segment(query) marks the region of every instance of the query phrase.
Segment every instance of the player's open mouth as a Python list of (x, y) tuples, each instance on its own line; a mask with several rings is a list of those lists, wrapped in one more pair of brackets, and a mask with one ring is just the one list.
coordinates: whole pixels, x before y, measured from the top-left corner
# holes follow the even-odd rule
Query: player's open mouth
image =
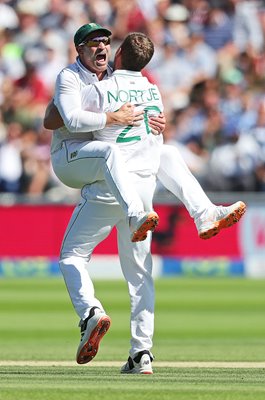
[(106, 62), (106, 54), (99, 54), (97, 55), (96, 56), (96, 60), (97, 64), (105, 64)]

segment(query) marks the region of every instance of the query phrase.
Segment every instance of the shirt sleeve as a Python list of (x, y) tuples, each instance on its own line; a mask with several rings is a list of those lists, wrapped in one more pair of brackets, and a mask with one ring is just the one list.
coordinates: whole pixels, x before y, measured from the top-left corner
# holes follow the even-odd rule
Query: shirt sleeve
[(97, 113), (86, 110), (82, 106), (80, 87), (80, 84), (76, 78), (75, 74), (65, 68), (59, 75), (56, 81), (55, 94), (54, 102), (59, 111), (65, 126), (70, 132), (89, 132), (102, 129), (105, 127), (107, 117), (105, 113)]
[[(104, 107), (104, 92), (102, 92), (103, 87), (103, 80), (102, 82), (98, 82), (90, 85), (88, 85), (82, 89), (80, 95), (81, 101), (81, 105), (82, 109), (87, 110), (94, 111), (92, 112), (99, 113), (106, 112), (106, 111)], [(108, 82), (109, 81), (105, 80), (104, 85), (106, 86)]]

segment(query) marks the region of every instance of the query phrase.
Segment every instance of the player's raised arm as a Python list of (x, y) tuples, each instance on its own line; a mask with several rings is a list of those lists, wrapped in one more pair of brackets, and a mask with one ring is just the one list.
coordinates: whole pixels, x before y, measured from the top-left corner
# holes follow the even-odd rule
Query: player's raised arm
[[(106, 112), (106, 125), (111, 125), (115, 124), (124, 125), (133, 125), (139, 123), (143, 118), (143, 111), (139, 111), (135, 112), (134, 107), (131, 103), (125, 103), (119, 110), (115, 112)], [(57, 108), (52, 99), (49, 103), (46, 109), (44, 119), (44, 124), (43, 122), (45, 128), (51, 130), (55, 130), (60, 128), (64, 126), (64, 122)], [(90, 126), (87, 129), (88, 133), (90, 130)]]
[[(80, 95), (80, 88), (78, 87), (71, 71), (64, 69), (59, 75), (56, 81), (55, 94), (54, 102), (64, 122), (65, 127), (71, 132), (88, 132), (104, 128), (107, 118), (105, 113), (97, 113), (83, 110), (82, 107)], [(92, 86), (87, 87), (93, 92)]]

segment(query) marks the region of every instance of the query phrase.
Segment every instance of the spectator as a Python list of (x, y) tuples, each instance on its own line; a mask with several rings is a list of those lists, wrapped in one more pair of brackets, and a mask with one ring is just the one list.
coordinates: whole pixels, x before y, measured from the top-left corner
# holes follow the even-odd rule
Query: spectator
[(258, 145), (260, 149), (261, 157), (261, 162), (257, 165), (255, 169), (256, 181), (256, 190), (261, 191), (265, 191), (265, 101), (263, 97), (259, 103), (257, 111), (256, 121), (252, 128), (245, 132), (250, 135), (255, 141)]
[(37, 132), (31, 129), (26, 129), (23, 134), (23, 141), (24, 147), (21, 154), (24, 166), (24, 191), (30, 194), (39, 195), (45, 192), (52, 187), (50, 155), (50, 148), (51, 132), (48, 132), (43, 128), (37, 130)]
[(214, 191), (252, 191), (256, 190), (255, 170), (262, 164), (261, 152), (257, 143), (250, 135), (241, 134), (243, 135), (234, 134), (233, 141), (216, 147), (213, 151), (209, 163), (209, 168), (211, 172), (207, 177), (209, 188)]
[(21, 180), (23, 172), (21, 156), (21, 134), (22, 132), (21, 125), (17, 123), (12, 123), (7, 126), (6, 137), (0, 143), (0, 192), (9, 193), (19, 193), (21, 189)]
[(233, 26), (230, 18), (223, 8), (225, 2), (220, 0), (212, 0), (209, 5), (207, 16), (204, 23), (204, 38), (206, 43), (213, 48), (217, 52), (224, 49), (228, 45), (233, 41)]
[(17, 28), (19, 24), (19, 20), (17, 15), (10, 5), (6, 4), (5, 0), (0, 0), (0, 31), (7, 29), (13, 29)]
[(23, 52), (23, 48), (19, 44), (14, 41), (14, 33), (8, 29), (4, 29), (6, 30), (0, 31), (0, 76), (2, 75), (3, 78), (12, 79), (12, 80), (19, 79), (25, 72), (25, 66), (22, 57)]
[(239, 53), (248, 52), (254, 57), (258, 55), (263, 51), (264, 47), (264, 35), (259, 14), (258, 2), (251, 0), (231, 0), (231, 3), (235, 6), (235, 11), (233, 19), (233, 40), (239, 52)]
[(25, 60), (25, 68), (26, 66), (25, 74), (18, 80), (14, 81), (13, 102), (11, 106), (13, 109), (14, 116), (22, 121), (27, 122), (27, 123), (37, 117), (41, 117), (43, 110), (50, 98), (49, 92), (45, 86), (44, 82), (40, 75), (38, 75), (37, 71), (37, 67), (35, 63), (31, 61)]
[(15, 37), (15, 42), (17, 43), (25, 49), (26, 49), (39, 43), (41, 39), (41, 32), (42, 34), (41, 28), (39, 24), (39, 18), (41, 10), (39, 6), (41, 2), (34, 2), (30, 0), (22, 0), (18, 2), (16, 10), (17, 10), (19, 21), (19, 29)]
[(217, 58), (216, 54), (212, 48), (205, 43), (203, 30), (200, 25), (190, 24), (189, 27), (189, 40), (185, 49), (185, 55), (188, 62), (192, 65), (193, 71), (193, 86), (200, 82), (204, 81), (208, 79), (215, 78), (217, 71)]

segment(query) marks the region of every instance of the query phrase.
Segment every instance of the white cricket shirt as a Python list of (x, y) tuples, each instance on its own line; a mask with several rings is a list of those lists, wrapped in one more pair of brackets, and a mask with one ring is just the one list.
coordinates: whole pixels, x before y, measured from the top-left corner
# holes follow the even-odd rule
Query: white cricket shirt
[[(97, 75), (85, 68), (77, 57), (76, 62), (68, 66), (61, 71), (57, 77), (55, 89), (54, 102), (59, 111), (65, 126), (54, 131), (52, 140), (51, 149), (52, 153), (60, 147), (63, 140), (70, 139), (76, 139), (91, 140), (93, 137), (90, 132), (104, 127), (106, 123), (106, 114), (96, 114), (92, 112), (82, 110), (80, 94), (81, 89), (92, 83), (98, 82)], [(112, 69), (108, 66), (105, 79), (112, 75)]]
[(157, 115), (163, 110), (163, 106), (160, 93), (156, 85), (150, 83), (146, 77), (142, 76), (141, 72), (121, 70), (116, 70), (110, 78), (85, 87), (81, 92), (81, 97), (82, 109), (98, 112), (116, 111), (125, 103), (129, 102), (136, 105), (137, 109), (145, 110), (144, 119), (139, 126), (129, 126), (123, 127), (119, 125), (108, 126), (101, 130), (94, 132), (95, 139), (116, 143), (119, 147), (125, 160), (128, 171), (133, 172), (137, 172), (145, 175), (156, 174), (160, 163), (160, 146), (163, 140), (162, 135), (154, 136), (148, 124), (148, 115)]

